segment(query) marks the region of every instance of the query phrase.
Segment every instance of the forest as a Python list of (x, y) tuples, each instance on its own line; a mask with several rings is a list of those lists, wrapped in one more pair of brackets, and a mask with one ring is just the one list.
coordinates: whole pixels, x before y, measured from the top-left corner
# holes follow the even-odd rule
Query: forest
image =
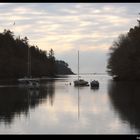
[[(21, 38), (20, 36), (16, 37), (12, 31), (5, 29), (4, 30), (1, 34), (0, 32), (0, 78), (21, 78), (27, 76), (29, 76), (29, 72), (28, 69), (30, 65), (30, 73), (32, 77), (37, 77), (48, 76), (52, 77), (58, 74), (73, 74), (73, 73), (66, 62), (62, 60), (56, 60), (53, 49), (51, 49), (48, 51), (41, 50), (38, 46), (31, 45), (29, 44), (29, 40), (27, 37)], [(30, 53), (30, 60), (29, 57), (29, 51)], [(29, 59), (31, 63), (29, 64)]]
[(135, 26), (129, 30), (127, 34), (121, 34), (118, 38), (118, 40), (114, 41), (113, 45), (111, 46), (110, 51), (107, 68), (108, 68), (108, 72), (112, 77), (113, 75), (114, 80), (119, 80), (136, 81), (140, 81), (140, 20), (136, 20), (138, 21), (138, 25)]

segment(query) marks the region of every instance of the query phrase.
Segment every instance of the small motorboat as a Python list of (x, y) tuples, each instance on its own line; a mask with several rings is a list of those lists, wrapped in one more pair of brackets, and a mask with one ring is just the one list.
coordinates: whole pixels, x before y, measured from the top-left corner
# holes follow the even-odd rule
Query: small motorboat
[(99, 82), (96, 80), (94, 80), (90, 82), (91, 89), (92, 88), (99, 88)]

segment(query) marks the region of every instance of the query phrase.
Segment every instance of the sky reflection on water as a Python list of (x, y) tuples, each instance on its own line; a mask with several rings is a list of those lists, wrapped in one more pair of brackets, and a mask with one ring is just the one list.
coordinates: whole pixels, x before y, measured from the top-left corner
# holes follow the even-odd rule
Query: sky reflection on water
[[(139, 88), (133, 88), (123, 83), (118, 84), (111, 82), (110, 77), (101, 75), (99, 76), (97, 75), (93, 77), (100, 81), (100, 85), (99, 89), (94, 90), (89, 87), (82, 87), (78, 88), (73, 86), (73, 82), (71, 86), (68, 82), (72, 82), (77, 77), (71, 76), (51, 81), (46, 81), (45, 86), (37, 91), (30, 91), (26, 89), (21, 89), (17, 87), (11, 88), (0, 88), (0, 133), (10, 133), (41, 134), (105, 134), (132, 134), (139, 133), (140, 127), (138, 101), (138, 94)], [(84, 79), (90, 80), (93, 76), (83, 76)], [(132, 100), (133, 105), (129, 104)], [(135, 90), (134, 94), (131, 93)]]

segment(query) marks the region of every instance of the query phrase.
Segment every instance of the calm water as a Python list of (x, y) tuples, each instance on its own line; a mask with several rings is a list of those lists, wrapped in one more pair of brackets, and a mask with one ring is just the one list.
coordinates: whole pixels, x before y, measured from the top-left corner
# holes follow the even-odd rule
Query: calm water
[[(3, 134), (9, 133), (20, 134), (69, 134), (120, 134), (140, 134), (140, 84), (123, 82), (113, 82), (109, 76), (105, 75), (83, 75), (82, 77), (86, 80), (90, 82), (91, 79), (99, 80), (100, 84), (99, 89), (91, 89), (89, 86), (85, 87), (74, 87), (73, 82), (76, 78), (76, 76), (67, 76), (51, 80), (44, 81), (41, 88), (38, 90), (31, 90), (24, 88), (20, 88), (16, 85), (5, 86), (0, 86), (0, 133)], [(73, 83), (70, 85), (69, 83)]]

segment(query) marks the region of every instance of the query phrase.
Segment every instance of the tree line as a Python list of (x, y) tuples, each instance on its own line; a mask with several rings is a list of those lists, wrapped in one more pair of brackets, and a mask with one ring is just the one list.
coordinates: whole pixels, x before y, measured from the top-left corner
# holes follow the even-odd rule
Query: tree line
[[(30, 61), (31, 59), (30, 68), (31, 66), (30, 72), (32, 77), (50, 76), (54, 76), (59, 73), (59, 74), (63, 74), (63, 72), (59, 70), (61, 66), (63, 67), (64, 66), (63, 63), (61, 65), (62, 60), (56, 60), (53, 49), (50, 49), (48, 52), (40, 49), (39, 50), (38, 46), (32, 45), (29, 44), (29, 41), (27, 37), (22, 38), (19, 36), (20, 37), (15, 37), (14, 33), (9, 30), (3, 29), (5, 30), (1, 33), (0, 34), (0, 78), (19, 78), (24, 77), (29, 75), (28, 71), (29, 65), (28, 64), (29, 59), (28, 54), (29, 56), (28, 51), (30, 52)], [(68, 64), (65, 62), (67, 64), (66, 69), (70, 70), (68, 71), (70, 72), (66, 74), (73, 74), (73, 73), (69, 67), (68, 69)]]
[(139, 81), (140, 79), (140, 20), (136, 20), (138, 21), (138, 25), (135, 26), (129, 30), (127, 34), (123, 34), (119, 35), (118, 40), (114, 41), (113, 44), (110, 49), (110, 56), (108, 60), (108, 66), (107, 64), (108, 72), (115, 80), (124, 80), (135, 81)]

